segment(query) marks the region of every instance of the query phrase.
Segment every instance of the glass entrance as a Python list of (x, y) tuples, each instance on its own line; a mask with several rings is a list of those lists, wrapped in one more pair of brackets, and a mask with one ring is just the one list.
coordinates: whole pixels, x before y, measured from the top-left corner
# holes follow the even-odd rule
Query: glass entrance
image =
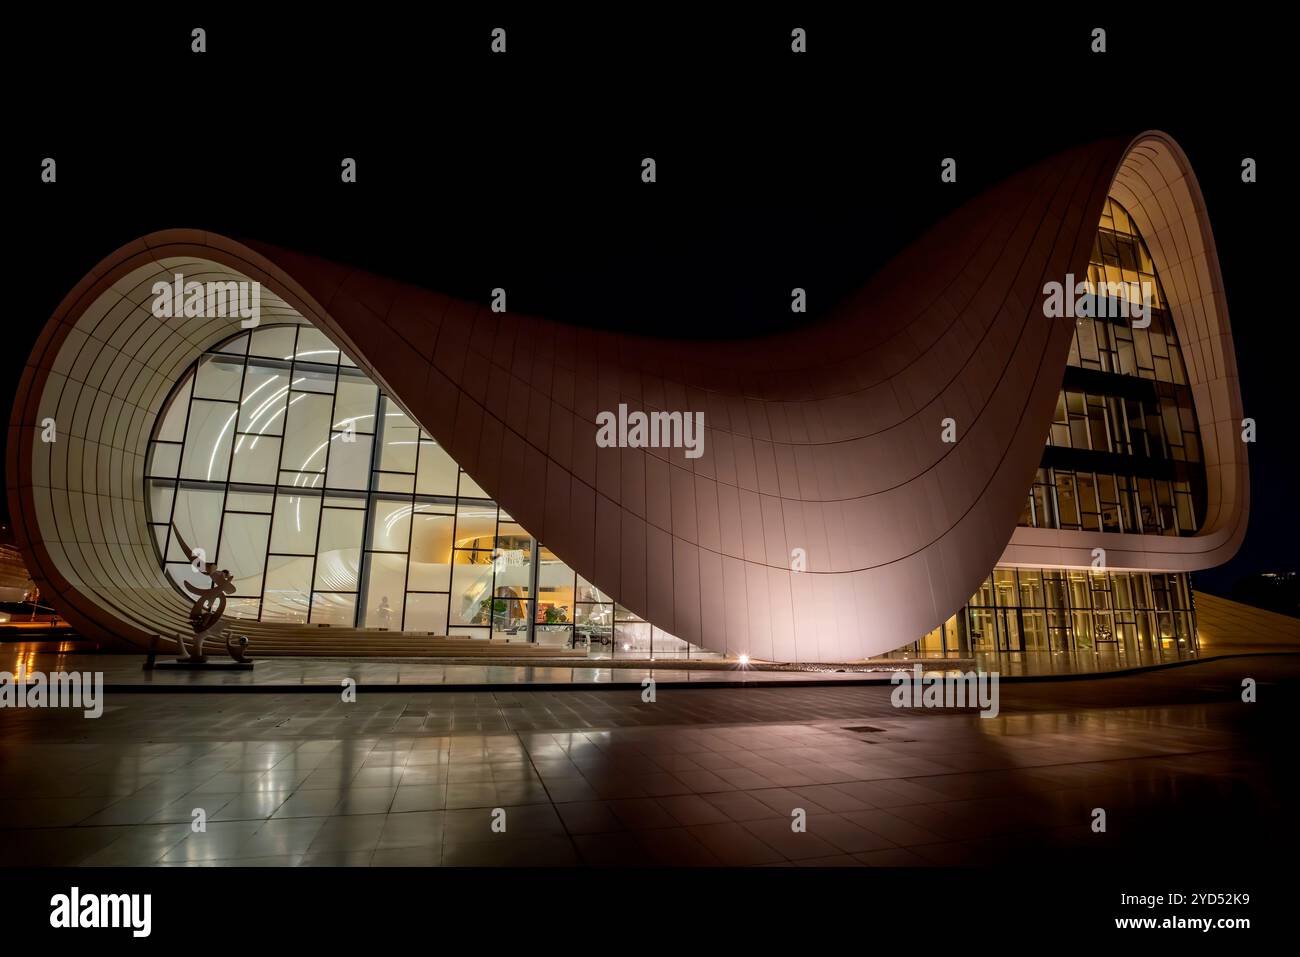
[(1018, 608), (1003, 608), (997, 610), (998, 627), (998, 647), (1000, 651), (1018, 652), (1024, 650), (1023, 631), (1021, 624)]

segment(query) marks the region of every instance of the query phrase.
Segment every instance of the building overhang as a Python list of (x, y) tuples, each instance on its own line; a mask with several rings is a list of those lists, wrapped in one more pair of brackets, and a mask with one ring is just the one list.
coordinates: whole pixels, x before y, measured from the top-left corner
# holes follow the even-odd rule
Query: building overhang
[[(1134, 542), (1133, 567), (1216, 564), (1237, 548), (1245, 522), (1245, 457), (1234, 437), (1241, 407), (1219, 274), (1199, 193), (1178, 149), (1163, 134), (1145, 134), (1130, 145), (1110, 140), (1052, 157), (978, 197), (937, 225), (823, 320), (800, 330), (738, 342), (656, 340), (492, 309), (288, 250), (184, 228), (151, 234), (110, 254), (65, 298), (47, 324), (25, 368), (10, 424), (7, 483), (18, 542), (42, 591), (83, 633), (136, 645), (183, 628), (186, 607), (159, 569), (144, 510), (144, 467), (149, 435), (173, 384), (196, 357), (235, 330), (229, 320), (158, 321), (147, 309), (151, 284), (178, 271), (263, 283), (263, 320), (306, 321), (325, 332), (515, 518), (577, 572), (637, 614), (678, 637), (712, 650), (775, 660), (853, 660), (913, 641), (959, 608), (995, 563), (1068, 565), (1086, 545), (1014, 528), (1041, 453), (1069, 349), (1071, 326), (1043, 318), (1040, 290), (1048, 280), (1084, 271), (1103, 202), (1112, 193), (1138, 215), (1167, 281), (1205, 429), (1211, 510), (1201, 537)], [(598, 413), (624, 405), (637, 411), (703, 411), (706, 451), (698, 459), (671, 448), (602, 448), (595, 440)], [(42, 422), (56, 421), (58, 441), (42, 442)]]

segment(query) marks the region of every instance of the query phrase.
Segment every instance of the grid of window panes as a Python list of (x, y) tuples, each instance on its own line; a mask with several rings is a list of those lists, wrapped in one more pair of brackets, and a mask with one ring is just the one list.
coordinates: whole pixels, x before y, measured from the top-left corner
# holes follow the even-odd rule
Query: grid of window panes
[(1195, 413), (1189, 389), (1160, 384), (1166, 388), (1156, 390), (1156, 402), (1139, 398), (1093, 394), (1066, 388), (1061, 390), (1048, 440), (1050, 446), (1184, 462), (1201, 462), (1201, 455)]
[(1054, 468), (1039, 468), (1036, 472), (1029, 499), (1018, 524), (1026, 526), (1075, 530), (1177, 535), (1193, 534), (1198, 528), (1190, 483), (1183, 479), (1160, 479)]
[[(1038, 470), (1019, 524), (1033, 527), (1172, 535), (1195, 535), (1204, 510), (1205, 478), (1196, 414), (1175, 331), (1150, 254), (1134, 223), (1120, 204), (1107, 199), (1089, 264), (1089, 279), (1095, 283), (1146, 283), (1152, 294), (1149, 328), (1134, 328), (1128, 318), (1078, 318), (1076, 322), (1068, 365), (1105, 374), (1092, 380), (1095, 391), (1066, 387), (1060, 391), (1042, 467)], [(1070, 449), (1143, 460), (1148, 468), (1089, 470), (1053, 466), (1051, 449)], [(1149, 380), (1150, 386), (1139, 390), (1123, 387), (1121, 376)], [(1151, 474), (1150, 463), (1163, 463), (1160, 476)]]
[(700, 650), (643, 623), (578, 575), (502, 510), (446, 452), (321, 333), (307, 325), (278, 325), (245, 332), (204, 354), (179, 383), (155, 428), (146, 470), (150, 520), (164, 568), (174, 582), (199, 581), (172, 529), (231, 574), (236, 588), (226, 613), (239, 618), (536, 641), (580, 649), (589, 643), (594, 656), (700, 655)]
[(966, 629), (967, 647), (973, 652), (1099, 652), (1110, 648), (1120, 656), (1155, 661), (1176, 659), (1197, 646), (1189, 579), (1183, 574), (1132, 573), (1083, 570), (996, 568), (957, 615), (903, 651), (921, 654), (953, 654), (961, 651), (961, 628)]
[(1186, 385), (1187, 381), (1174, 325), (1165, 304), (1165, 296), (1151, 256), (1136, 226), (1121, 204), (1108, 197), (1103, 210), (1089, 263), (1088, 278), (1095, 285), (1104, 283), (1126, 284), (1123, 289), (1146, 288), (1151, 294), (1150, 326), (1136, 329), (1125, 318), (1078, 318), (1069, 363), (1084, 368)]

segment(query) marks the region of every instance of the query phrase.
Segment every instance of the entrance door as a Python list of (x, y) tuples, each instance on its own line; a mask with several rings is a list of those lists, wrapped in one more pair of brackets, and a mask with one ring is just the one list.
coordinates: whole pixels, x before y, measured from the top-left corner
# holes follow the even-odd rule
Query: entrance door
[(1020, 618), (1020, 612), (1018, 608), (998, 609), (999, 631), (999, 651), (1024, 651), (1023, 634)]

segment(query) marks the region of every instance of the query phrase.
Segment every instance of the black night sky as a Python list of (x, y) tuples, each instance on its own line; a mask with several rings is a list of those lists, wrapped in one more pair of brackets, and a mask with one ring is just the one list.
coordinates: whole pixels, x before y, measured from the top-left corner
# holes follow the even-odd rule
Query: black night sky
[[(724, 17), (646, 7), (625, 21), (571, 14), (550, 21), (495, 13), (475, 19), (401, 18), (364, 26), (317, 6), (308, 23), (172, 12), (132, 24), (106, 19), (14, 30), (10, 42), (29, 67), (10, 87), (15, 104), (4, 158), (11, 246), (3, 378), (10, 393), (39, 330), (65, 293), (105, 254), (151, 230), (184, 225), (278, 243), (480, 301), (497, 285), (509, 288), (511, 309), (581, 323), (682, 336), (739, 337), (788, 325), (790, 287), (807, 287), (813, 319), (953, 207), (1019, 169), (1074, 144), (1156, 128), (1170, 132), (1188, 153), (1205, 195), (1223, 269), (1246, 410), (1259, 423), (1259, 442), (1251, 450), (1251, 525), (1242, 551), (1228, 566), (1194, 575), (1196, 587), (1225, 592), (1245, 574), (1297, 569), (1294, 494), (1296, 320), (1285, 307), (1290, 247), (1275, 224), (1295, 213), (1278, 128), (1292, 107), (1280, 99), (1279, 54), (1227, 25), (1158, 29), (1112, 14), (1007, 25), (984, 19), (853, 20), (804, 8)], [(508, 55), (492, 57), (487, 35), (498, 24), (508, 28)], [(656, 157), (659, 182), (648, 188), (638, 177), (642, 156)], [(809, 54), (789, 54), (791, 26), (808, 29)], [(1259, 160), (1259, 183), (1243, 185), (1239, 166), (1246, 155)], [(939, 160), (958, 158), (958, 184), (939, 183)], [(209, 53), (189, 53), (191, 27), (207, 28)], [(1088, 52), (1092, 27), (1108, 28), (1108, 53)], [(338, 182), (343, 156), (359, 161), (355, 187)], [(58, 184), (38, 182), (44, 156), (58, 159)]]

